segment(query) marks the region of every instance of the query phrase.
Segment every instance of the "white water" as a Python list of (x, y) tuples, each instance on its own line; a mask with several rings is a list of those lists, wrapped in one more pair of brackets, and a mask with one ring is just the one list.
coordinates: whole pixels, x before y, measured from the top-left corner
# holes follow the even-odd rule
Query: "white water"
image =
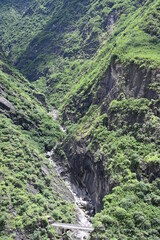
[[(90, 218), (84, 207), (87, 206), (88, 202), (83, 200), (81, 196), (80, 198), (77, 193), (73, 190), (72, 185), (67, 179), (66, 184), (70, 190), (74, 197), (76, 207), (77, 215), (78, 224), (82, 226), (88, 227), (92, 227), (91, 220), (90, 222)], [(81, 240), (88, 239), (89, 237), (89, 233), (85, 231), (80, 231), (80, 230), (75, 233), (75, 236), (77, 240)], [(74, 186), (75, 188), (75, 185)]]
[[(58, 121), (59, 119), (59, 111), (55, 108), (54, 107), (50, 113), (49, 111), (49, 114), (53, 119), (54, 120)], [(66, 131), (65, 127), (60, 125), (59, 125), (61, 130), (64, 132)]]
[[(54, 153), (54, 151), (56, 147), (55, 147), (49, 152), (47, 152), (46, 156), (47, 156), (50, 162), (53, 166), (55, 169), (57, 173), (64, 181), (66, 185), (72, 194), (74, 198), (75, 202), (77, 217), (77, 222), (80, 226), (91, 227), (92, 227), (91, 220), (89, 214), (90, 213), (86, 210), (88, 203), (89, 201), (90, 203), (90, 199), (87, 196), (87, 200), (84, 200), (85, 197), (86, 199), (87, 194), (84, 189), (79, 189), (77, 185), (72, 183), (71, 183), (69, 175), (65, 175), (65, 177), (63, 177), (61, 176), (61, 172), (63, 172), (63, 167), (58, 165), (57, 163), (53, 161), (52, 157)], [(89, 237), (89, 232), (84, 231), (80, 230), (75, 230), (77, 231), (71, 231), (70, 234), (70, 238), (76, 240), (87, 240)]]
[[(88, 204), (89, 200), (89, 198), (87, 198), (87, 201), (83, 199), (87, 196), (87, 194), (84, 189), (78, 189), (78, 186), (71, 183), (69, 179), (70, 179), (69, 176), (65, 176), (65, 179), (63, 176), (63, 179), (66, 185), (72, 194), (74, 198), (75, 202), (77, 218), (77, 222), (80, 226), (91, 227), (92, 227), (90, 216), (88, 211), (86, 211), (86, 208)], [(70, 238), (74, 240), (87, 240), (89, 237), (89, 232), (84, 231), (80, 230), (75, 230), (77, 231), (70, 231)], [(63, 171), (62, 167), (57, 164), (53, 161), (52, 157), (55, 149), (55, 147), (49, 152), (47, 152), (46, 156), (47, 156), (51, 164), (52, 164), (56, 171), (58, 175), (62, 178), (61, 173)]]
[[(60, 177), (65, 181), (66, 185), (69, 189), (73, 196), (74, 197), (77, 215), (77, 223), (82, 226), (88, 227), (92, 227), (91, 221), (89, 216), (89, 212), (86, 209), (86, 208), (89, 202), (91, 205), (91, 201), (87, 195), (86, 191), (84, 189), (80, 189), (77, 184), (75, 184), (71, 183), (70, 178), (70, 177), (67, 173), (65, 177), (63, 177), (61, 176), (61, 172), (65, 172), (64, 171), (63, 167), (58, 165), (57, 163), (53, 161), (52, 157), (57, 146), (57, 144), (51, 151), (46, 154), (51, 164), (53, 165), (57, 172)], [(71, 232), (70, 233), (70, 238), (76, 240), (87, 240), (89, 237), (89, 233), (85, 231), (79, 230)], [(58, 120), (59, 118), (59, 113), (57, 109), (53, 108), (52, 112), (49, 113), (49, 114), (54, 120)], [(61, 130), (64, 132), (65, 132), (65, 127), (63, 127), (60, 125)], [(83, 200), (86, 199), (88, 200)]]

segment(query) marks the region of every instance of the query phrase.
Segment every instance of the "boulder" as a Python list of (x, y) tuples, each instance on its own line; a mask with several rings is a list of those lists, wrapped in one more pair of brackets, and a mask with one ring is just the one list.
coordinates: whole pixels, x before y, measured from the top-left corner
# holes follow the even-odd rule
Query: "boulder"
[(0, 109), (10, 111), (10, 112), (15, 113), (15, 109), (13, 105), (11, 104), (13, 103), (11, 103), (5, 98), (1, 96), (0, 97)]

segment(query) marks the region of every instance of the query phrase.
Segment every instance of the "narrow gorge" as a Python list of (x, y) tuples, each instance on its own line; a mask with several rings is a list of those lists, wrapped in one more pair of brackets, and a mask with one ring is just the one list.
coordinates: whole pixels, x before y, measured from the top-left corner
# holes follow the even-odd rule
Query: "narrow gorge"
[(0, 0), (0, 239), (5, 240), (129, 240), (159, 240), (160, 232), (160, 101), (160, 2), (156, 0), (49, 0)]
[[(56, 143), (55, 147), (50, 151), (46, 153), (46, 156), (49, 160), (52, 166), (56, 171), (58, 175), (62, 178), (66, 186), (69, 190), (74, 200), (76, 209), (76, 222), (79, 226), (84, 227), (92, 227), (91, 221), (91, 217), (93, 217), (95, 213), (95, 207), (92, 202), (90, 195), (87, 190), (87, 189), (86, 185), (82, 186), (82, 180), (77, 178), (76, 174), (77, 173), (72, 170), (71, 163), (69, 162), (65, 163), (65, 159), (61, 159), (57, 154), (56, 159), (54, 158), (56, 150), (59, 147), (57, 146), (63, 144), (60, 142), (61, 143)], [(68, 230), (69, 234), (68, 234), (73, 240), (73, 238), (79, 240), (88, 239), (89, 237), (90, 232), (79, 230), (74, 230), (74, 229), (70, 231)], [(53, 109), (49, 114), (53, 119), (54, 120), (59, 122), (59, 113), (58, 109), (54, 108)], [(61, 130), (66, 133), (66, 128), (63, 126), (59, 125)]]

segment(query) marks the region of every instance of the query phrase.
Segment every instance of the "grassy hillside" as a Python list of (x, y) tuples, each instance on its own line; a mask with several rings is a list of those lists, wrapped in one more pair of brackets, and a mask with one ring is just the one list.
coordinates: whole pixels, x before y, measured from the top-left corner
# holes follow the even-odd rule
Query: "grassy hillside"
[(45, 151), (50, 150), (63, 136), (58, 124), (54, 122), (40, 102), (34, 97), (35, 93), (33, 89), (24, 77), (18, 71), (11, 67), (4, 61), (5, 57), (0, 62), (0, 139), (0, 190), (1, 194), (0, 199), (0, 239), (50, 239), (54, 237), (54, 239), (59, 239), (52, 227), (48, 226), (47, 214), (57, 221), (61, 221), (70, 222), (74, 220), (75, 214), (73, 201), (69, 191), (64, 184), (49, 161), (45, 156)]

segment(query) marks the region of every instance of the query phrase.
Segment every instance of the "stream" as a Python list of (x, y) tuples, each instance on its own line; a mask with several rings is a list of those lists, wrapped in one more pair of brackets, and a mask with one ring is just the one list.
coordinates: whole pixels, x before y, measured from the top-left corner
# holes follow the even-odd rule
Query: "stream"
[[(91, 220), (91, 216), (93, 212), (93, 207), (92, 202), (85, 189), (79, 186), (75, 179), (75, 181), (73, 184), (73, 179), (71, 180), (70, 172), (69, 174), (59, 163), (54, 161), (53, 159), (55, 148), (56, 150), (57, 144), (51, 151), (46, 153), (46, 155), (50, 162), (54, 167), (57, 173), (63, 180), (73, 196), (75, 202), (77, 217), (77, 222), (75, 222), (81, 226), (90, 227), (92, 227)], [(69, 231), (70, 235), (70, 239), (79, 240), (87, 240), (89, 237), (90, 233), (85, 231), (79, 230), (75, 230), (77, 231)], [(52, 112), (48, 113), (54, 120), (58, 120), (59, 118), (59, 113), (57, 109), (53, 108)], [(61, 130), (65, 133), (65, 127), (60, 126)]]

